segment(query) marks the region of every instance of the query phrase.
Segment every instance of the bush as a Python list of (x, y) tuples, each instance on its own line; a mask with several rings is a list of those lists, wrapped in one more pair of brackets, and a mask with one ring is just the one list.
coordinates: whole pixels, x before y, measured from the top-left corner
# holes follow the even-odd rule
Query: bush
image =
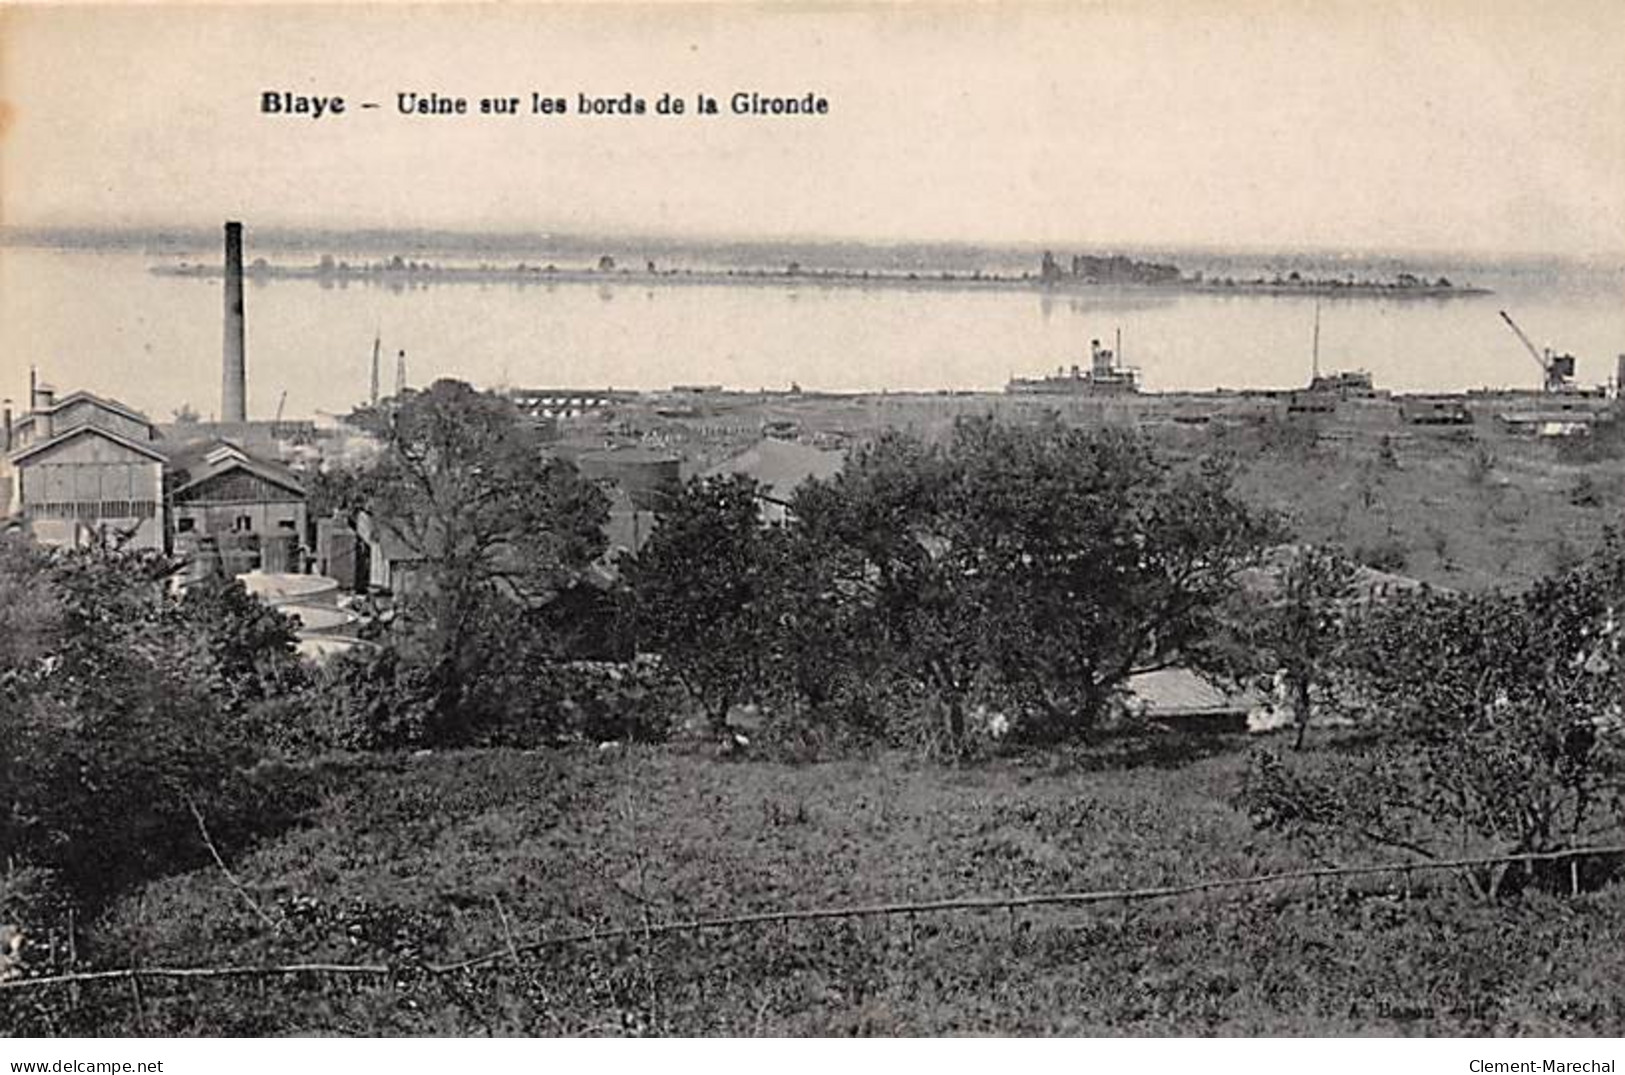
[(560, 694), (560, 716), (553, 730), (554, 737), (594, 742), (663, 742), (671, 736), (686, 703), (682, 690), (665, 676), (655, 660), (644, 658), (629, 663), (575, 662), (558, 669), (557, 689)]
[(53, 873), (68, 897), (92, 906), (140, 880), (195, 864), (205, 857), (196, 815), (245, 836), (279, 827), (282, 818), (261, 817), (244, 774), (267, 753), (259, 708), (302, 681), (288, 623), (231, 584), (210, 585), (194, 596), (178, 597), (168, 584), (176, 565), (157, 553), (99, 549), (54, 553), (7, 538), (0, 549), (0, 589), (34, 593), (36, 616), (21, 624), (0, 659), (0, 859)]
[[(1371, 611), (1349, 644), (1350, 683), (1339, 705), (1376, 737), (1368, 747), (1320, 770), (1289, 767), (1278, 757), (1261, 755), (1243, 791), (1242, 804), (1260, 826), (1317, 838), (1334, 835), (1382, 844), (1424, 856), (1542, 853), (1617, 839), (1625, 825), (1625, 724), (1619, 708), (1625, 693), (1625, 655), (1618, 615), (1625, 602), (1625, 547), (1613, 545), (1579, 568), (1544, 580), (1526, 595), (1463, 595), (1421, 591)], [(1504, 870), (1481, 882), (1483, 894), (1494, 897), (1503, 887)]]

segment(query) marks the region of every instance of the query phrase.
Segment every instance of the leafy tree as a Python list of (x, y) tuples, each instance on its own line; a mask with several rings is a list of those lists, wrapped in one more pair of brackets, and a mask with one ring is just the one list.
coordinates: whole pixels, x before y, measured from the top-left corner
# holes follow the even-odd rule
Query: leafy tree
[(1000, 682), (1026, 702), (1048, 734), (1070, 735), (1093, 725), (1132, 675), (1182, 664), (1200, 666), (1242, 568), (1254, 560), (1273, 528), (1229, 492), (1230, 473), (1218, 462), (1178, 469), (1159, 457), (1145, 438), (1129, 433), (1072, 429), (1051, 421), (1031, 428), (979, 421), (962, 423), (951, 442), (946, 508), (951, 546), (977, 590), (974, 613), (982, 622), (982, 645)]
[(482, 679), (494, 672), (519, 640), (510, 629), (514, 609), (547, 603), (602, 551), (607, 502), (597, 487), (581, 479), (573, 465), (547, 454), (534, 428), (523, 421), (509, 400), (443, 379), (425, 390), (357, 416), (382, 441), (383, 451), (364, 476), (368, 511), (378, 526), (392, 533), (422, 558), (424, 586), (401, 604), (397, 641), (408, 656), (427, 667), (429, 734), (442, 739), (466, 738), (478, 722), (476, 713), (463, 710)]
[(80, 899), (95, 902), (135, 880), (196, 862), (203, 852), (192, 810), (208, 815), (221, 833), (251, 830), (249, 766), (265, 755), (250, 715), (255, 706), (297, 683), (285, 623), (232, 583), (195, 598), (180, 598), (169, 585), (178, 565), (157, 552), (98, 549), (52, 553), (7, 537), (0, 540), (0, 592), (31, 593), (28, 621), (8, 624), (8, 640), (0, 654), (0, 855), (20, 864), (52, 869)]
[(853, 453), (841, 473), (828, 483), (812, 482), (798, 491), (793, 510), (798, 528), (815, 547), (842, 550), (853, 558), (840, 573), (839, 598), (852, 622), (866, 626), (863, 637), (873, 658), (890, 672), (913, 679), (940, 708), (941, 732), (951, 749), (962, 749), (966, 730), (966, 715), (984, 663), (978, 617), (969, 614), (978, 583), (954, 557), (943, 508), (949, 470), (944, 449), (899, 432), (889, 432)]
[(208, 578), (189, 586), (172, 610), (193, 646), (193, 671), (196, 677), (228, 711), (241, 714), (257, 703), (297, 694), (307, 686), (307, 668), (298, 658), (296, 625), (292, 619), (254, 597), (236, 579)]
[(764, 577), (771, 581), (766, 610), (767, 662), (763, 671), (772, 699), (781, 716), (797, 715), (804, 730), (812, 730), (813, 724), (840, 724), (842, 731), (869, 738), (882, 728), (873, 705), (878, 680), (884, 678), (884, 663), (873, 645), (876, 635), (872, 606), (858, 598), (866, 565), (858, 552), (792, 520), (790, 525), (768, 529), (763, 535)]
[(836, 480), (805, 491), (795, 509), (802, 524), (860, 553), (867, 566), (852, 593), (872, 604), (876, 632), (889, 656), (943, 702), (947, 737), (963, 739), (966, 707), (977, 690), (991, 683), (1023, 703), (1041, 735), (1070, 735), (1094, 725), (1132, 674), (1180, 663), (1201, 663), (1222, 603), (1233, 591), (1238, 573), (1273, 530), (1230, 494), (1228, 473), (1216, 464), (1176, 469), (1135, 434), (1068, 429), (1052, 419), (1030, 427), (978, 419), (961, 421), (943, 446), (892, 433), (856, 454)]
[(1294, 749), (1302, 749), (1317, 694), (1323, 694), (1336, 678), (1342, 664), (1357, 568), (1337, 550), (1298, 545), (1289, 550), (1274, 592), (1252, 606), (1244, 633), (1256, 661), (1254, 671), (1278, 676), (1287, 693), (1296, 729)]
[[(1625, 676), (1620, 623), (1625, 607), (1625, 551), (1617, 542), (1576, 570), (1545, 579), (1525, 594), (1452, 594), (1423, 590), (1371, 610), (1349, 647), (1358, 689), (1341, 703), (1380, 738), (1373, 747), (1331, 770), (1310, 774), (1273, 759), (1261, 763), (1242, 798), (1259, 823), (1314, 837), (1344, 834), (1430, 856), (1453, 853), (1539, 853), (1575, 847), (1617, 832), (1625, 817), (1621, 796), (1625, 789)], [(1506, 872), (1497, 869), (1476, 880), (1488, 896), (1501, 889)]]
[(625, 570), (639, 647), (659, 655), (663, 665), (702, 710), (715, 733), (725, 733), (729, 708), (757, 696), (763, 689), (775, 582), (767, 555), (768, 535), (760, 523), (756, 484), (740, 476), (690, 480), (668, 498), (650, 541)]

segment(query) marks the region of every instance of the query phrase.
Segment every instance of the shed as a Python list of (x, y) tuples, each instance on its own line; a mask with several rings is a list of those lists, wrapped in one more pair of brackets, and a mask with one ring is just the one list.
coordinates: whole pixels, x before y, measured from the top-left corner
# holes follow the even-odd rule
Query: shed
[(1238, 733), (1247, 731), (1249, 715), (1260, 701), (1250, 691), (1227, 691), (1200, 674), (1187, 668), (1175, 667), (1133, 675), (1128, 682), (1125, 709), (1175, 730), (1208, 733)]

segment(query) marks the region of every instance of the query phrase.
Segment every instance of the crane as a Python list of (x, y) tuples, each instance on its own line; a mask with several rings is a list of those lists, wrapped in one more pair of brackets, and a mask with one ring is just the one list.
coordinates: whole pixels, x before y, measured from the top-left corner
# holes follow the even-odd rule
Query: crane
[(1554, 355), (1550, 348), (1543, 351), (1537, 348), (1506, 311), (1500, 310), (1500, 315), (1543, 370), (1543, 390), (1547, 392), (1562, 392), (1570, 389), (1570, 380), (1575, 372), (1575, 357), (1569, 354)]

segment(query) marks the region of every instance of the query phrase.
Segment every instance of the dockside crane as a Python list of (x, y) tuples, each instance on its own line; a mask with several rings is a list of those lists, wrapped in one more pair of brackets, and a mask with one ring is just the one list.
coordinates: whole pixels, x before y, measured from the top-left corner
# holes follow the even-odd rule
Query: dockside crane
[(1559, 393), (1572, 389), (1571, 380), (1575, 374), (1576, 360), (1572, 354), (1554, 354), (1550, 347), (1544, 350), (1538, 349), (1505, 310), (1498, 313), (1543, 370), (1543, 391), (1550, 393)]

